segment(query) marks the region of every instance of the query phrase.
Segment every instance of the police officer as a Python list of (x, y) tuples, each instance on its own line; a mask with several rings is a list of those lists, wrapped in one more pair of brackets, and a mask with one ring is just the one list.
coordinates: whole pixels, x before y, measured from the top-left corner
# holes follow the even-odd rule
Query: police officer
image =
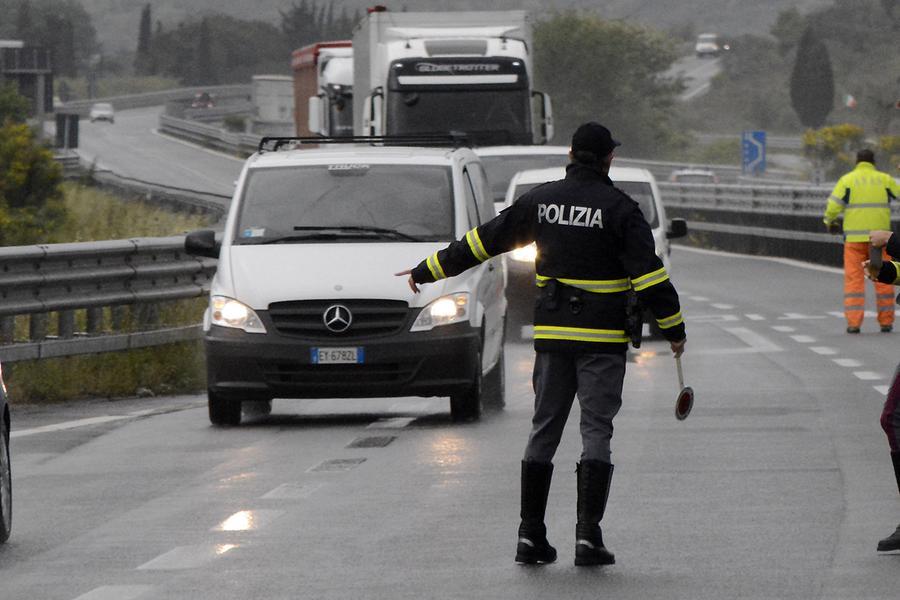
[(685, 331), (678, 296), (655, 249), (651, 230), (636, 202), (615, 187), (608, 174), (617, 143), (607, 128), (593, 121), (580, 126), (573, 136), (566, 178), (531, 190), (489, 222), (470, 230), (465, 236), (400, 275), (409, 275), (409, 286), (418, 293), (418, 285), (457, 275), (495, 255), (535, 242), (537, 247), (536, 277), (539, 294), (535, 305), (534, 326), (535, 361), (533, 383), (536, 396), (531, 430), (521, 467), (521, 509), (516, 562), (527, 564), (555, 562), (557, 553), (547, 540), (544, 518), (553, 468), (552, 462), (576, 393), (581, 405), (581, 431), (583, 448), (577, 474), (576, 565), (614, 564), (614, 555), (605, 548), (599, 523), (604, 515), (613, 471), (610, 448), (614, 417), (620, 409), (629, 333), (626, 329), (626, 296), (632, 290), (652, 313), (676, 357), (684, 351)]

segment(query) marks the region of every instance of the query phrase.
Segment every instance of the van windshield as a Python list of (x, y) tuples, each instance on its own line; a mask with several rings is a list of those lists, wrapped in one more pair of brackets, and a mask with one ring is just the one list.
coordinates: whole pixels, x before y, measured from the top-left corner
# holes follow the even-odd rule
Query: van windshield
[(528, 155), (508, 155), (486, 156), (481, 157), (491, 188), (492, 195), (495, 201), (504, 201), (509, 183), (513, 176), (519, 171), (557, 167), (565, 167), (569, 162), (568, 156), (564, 154), (532, 154)]
[(652, 186), (647, 182), (621, 181), (614, 181), (614, 185), (628, 195), (639, 204), (641, 210), (646, 220), (652, 228), (656, 228), (659, 224), (659, 218), (654, 200)]
[(235, 234), (234, 244), (291, 243), (334, 241), (449, 241), (454, 239), (454, 218), (451, 169), (443, 166), (355, 164), (334, 164), (298, 167), (259, 168), (249, 171), (244, 187)]

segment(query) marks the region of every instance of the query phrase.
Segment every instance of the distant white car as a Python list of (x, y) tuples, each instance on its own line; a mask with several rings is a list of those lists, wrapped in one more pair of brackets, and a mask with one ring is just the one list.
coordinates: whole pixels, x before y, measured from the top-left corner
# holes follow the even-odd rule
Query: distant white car
[(719, 179), (715, 172), (709, 169), (691, 168), (673, 170), (669, 178), (671, 182), (678, 183), (710, 183), (712, 184), (719, 183)]
[(718, 34), (712, 33), (703, 33), (698, 36), (695, 46), (695, 52), (698, 58), (711, 57), (717, 57), (722, 49), (720, 43)]
[(94, 103), (90, 109), (89, 118), (90, 122), (101, 121), (107, 121), (114, 124), (114, 110), (111, 103)]

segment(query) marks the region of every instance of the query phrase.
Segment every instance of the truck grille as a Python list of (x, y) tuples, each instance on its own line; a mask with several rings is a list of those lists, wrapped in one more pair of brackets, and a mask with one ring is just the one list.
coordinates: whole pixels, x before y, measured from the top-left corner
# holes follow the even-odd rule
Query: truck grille
[[(269, 316), (276, 330), (284, 335), (308, 338), (333, 339), (339, 337), (347, 337), (389, 335), (400, 331), (406, 323), (409, 313), (408, 303), (401, 301), (371, 300), (315, 300), (311, 301), (294, 301), (274, 303), (269, 306)], [(337, 304), (347, 307), (352, 315), (351, 326), (344, 332), (336, 333), (328, 329), (323, 320), (324, 311)]]

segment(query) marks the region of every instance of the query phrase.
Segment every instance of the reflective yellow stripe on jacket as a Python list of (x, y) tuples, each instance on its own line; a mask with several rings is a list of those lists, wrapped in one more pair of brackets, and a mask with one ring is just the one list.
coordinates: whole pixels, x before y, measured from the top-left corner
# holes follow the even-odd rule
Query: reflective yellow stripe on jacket
[(536, 275), (536, 285), (539, 287), (545, 287), (551, 280), (555, 280), (567, 285), (593, 293), (614, 293), (627, 291), (630, 287), (630, 282), (628, 278), (609, 280), (586, 280), (563, 278), (556, 278), (539, 275)]
[(680, 311), (675, 314), (669, 317), (661, 319), (655, 319), (660, 329), (668, 329), (676, 326), (684, 322), (684, 320), (681, 312)]
[(483, 262), (487, 260), (491, 257), (486, 251), (477, 232), (477, 228), (475, 228), (466, 233), (466, 240), (473, 255), (479, 262)]
[(665, 267), (661, 267), (660, 269), (633, 279), (632, 284), (635, 291), (641, 291), (669, 279)]
[(437, 252), (428, 257), (426, 261), (426, 265), (428, 266), (429, 270), (436, 281), (441, 279), (446, 278), (444, 271), (439, 261)]
[(534, 340), (558, 340), (603, 343), (626, 343), (630, 340), (625, 334), (625, 330), (615, 330), (580, 328), (545, 325), (535, 325), (534, 330)]

